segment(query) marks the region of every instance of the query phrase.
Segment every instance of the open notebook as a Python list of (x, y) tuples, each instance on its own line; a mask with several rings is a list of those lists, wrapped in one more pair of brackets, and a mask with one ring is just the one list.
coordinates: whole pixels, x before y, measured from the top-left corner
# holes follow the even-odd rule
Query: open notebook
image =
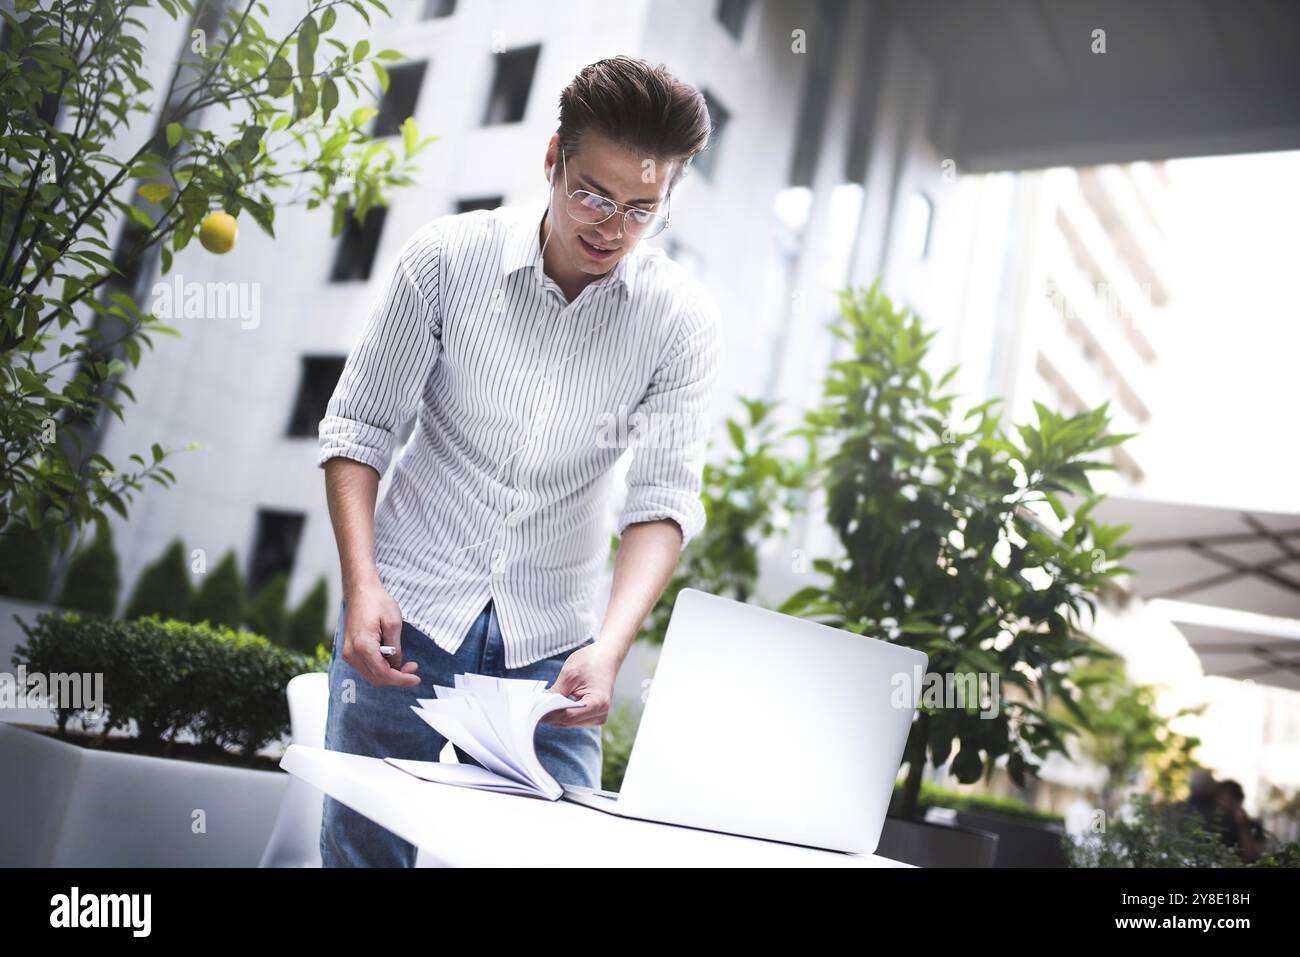
[(518, 794), (556, 800), (563, 795), (563, 787), (543, 768), (533, 747), (536, 727), (546, 713), (578, 704), (571, 698), (546, 690), (545, 680), (501, 678), (476, 674), (459, 674), (454, 677), (455, 687), (434, 686), (436, 698), (417, 699), (420, 705), (411, 708), (431, 727), (483, 765), (432, 762), (386, 757), (384, 761), (421, 779), (503, 793)]

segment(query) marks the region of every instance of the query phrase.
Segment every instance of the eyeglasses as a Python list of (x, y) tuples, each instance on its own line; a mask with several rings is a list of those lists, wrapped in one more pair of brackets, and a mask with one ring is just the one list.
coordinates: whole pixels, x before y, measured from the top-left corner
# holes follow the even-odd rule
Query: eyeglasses
[[(603, 223), (619, 212), (620, 204), (608, 198), (584, 189), (569, 191), (567, 179), (567, 162), (561, 149), (562, 166), (567, 197), (565, 209), (572, 219), (587, 224)], [(669, 224), (669, 216), (634, 206), (628, 206), (623, 213), (623, 231), (633, 238), (641, 239), (653, 237), (664, 230)]]

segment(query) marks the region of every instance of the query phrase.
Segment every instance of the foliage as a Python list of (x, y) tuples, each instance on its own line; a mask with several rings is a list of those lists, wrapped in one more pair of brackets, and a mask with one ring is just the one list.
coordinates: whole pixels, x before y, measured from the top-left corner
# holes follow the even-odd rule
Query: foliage
[[(0, 462), (0, 539), (25, 528), (50, 528), (60, 552), (90, 520), (104, 530), (108, 508), (127, 518), (127, 505), (150, 479), (167, 488), (176, 478), (163, 462), (174, 452), (155, 442), (124, 471), (92, 448), (98, 421), (110, 412), (125, 422), (117, 392), (136, 400), (120, 378), (159, 334), (180, 334), (140, 306), (141, 287), (158, 259), (164, 275), (213, 211), (248, 219), (273, 237), (276, 209), (298, 203), (331, 209), (333, 235), (340, 234), (350, 208), (359, 222), (395, 188), (411, 184), (415, 156), (431, 142), (408, 118), (397, 141), (372, 140), (363, 128), (378, 111), (371, 103), (389, 82), (384, 62), (402, 58), (394, 49), (372, 53), (366, 39), (349, 45), (329, 35), (344, 14), (370, 20), (370, 8), (389, 13), (380, 0), (308, 0), (287, 36), (268, 36), (259, 18), (270, 18), (269, 4), (256, 0), (231, 5), (180, 0), (66, 0), (52, 5), (22, 0), (1, 10), (10, 37), (0, 62), (0, 327)], [(154, 91), (145, 62), (170, 53), (147, 47), (146, 19), (162, 15), (187, 21), (184, 46), (168, 74), (168, 88)], [(136, 135), (137, 114), (157, 119), (149, 135)], [(363, 105), (342, 109), (344, 90)]]
[[(759, 575), (759, 549), (763, 542), (786, 527), (791, 517), (801, 509), (801, 495), (814, 464), (810, 458), (790, 459), (777, 452), (773, 412), (776, 402), (738, 397), (746, 413), (744, 420), (726, 418), (725, 425), (731, 445), (722, 459), (704, 464), (700, 497), (706, 516), (706, 525), (683, 552), (675, 573), (643, 626), (640, 636), (654, 644), (662, 643), (678, 592), (685, 586), (747, 602), (754, 593)], [(618, 536), (611, 540), (611, 557), (617, 554)]]
[(1197, 815), (1178, 806), (1159, 803), (1149, 795), (1139, 795), (1134, 801), (1131, 817), (1113, 817), (1103, 833), (1090, 835), (1080, 842), (1069, 841), (1066, 846), (1070, 865), (1076, 867), (1162, 868), (1217, 867), (1295, 867), (1300, 865), (1300, 842), (1271, 843), (1257, 862), (1244, 863), (1234, 849), (1224, 843), (1218, 835), (1205, 828)]
[(54, 603), (60, 607), (95, 614), (111, 616), (116, 612), (121, 584), (118, 560), (110, 528), (97, 531), (93, 542), (77, 552), (70, 563), (64, 584)]
[(12, 657), (13, 664), (39, 674), (102, 674), (103, 716), (92, 714), (93, 700), (59, 701), (54, 709), (60, 735), (66, 732), (69, 720), (76, 716), (86, 728), (98, 724), (105, 738), (111, 730), (136, 727), (138, 737), (161, 756), (182, 733), (195, 736), (209, 751), (223, 750), (249, 756), (289, 732), (289, 718), (285, 687), (294, 675), (328, 668), (328, 657), (294, 654), (253, 633), (148, 617), (130, 622), (70, 611), (37, 614), (35, 626), (19, 620), (27, 638)]
[[(980, 702), (968, 701), (964, 708), (920, 707), (905, 750), (908, 778), (900, 813), (914, 816), (926, 757), (937, 767), (948, 763), (958, 782), (972, 783), (1002, 760), (1018, 785), (1053, 751), (1062, 751), (1070, 723), (1047, 713), (1048, 700), (1060, 700), (1077, 720), (1082, 715), (1062, 672), (1073, 661), (1103, 654), (1082, 629), (1082, 610), (1096, 611), (1096, 599), (1112, 577), (1131, 571), (1115, 563), (1130, 548), (1119, 543), (1126, 526), (1102, 526), (1089, 515), (1101, 498), (1092, 489), (1088, 473), (1115, 466), (1092, 457), (1130, 436), (1108, 434), (1106, 406), (1068, 418), (1035, 401), (1037, 423), (1018, 425), (1014, 439), (1002, 432), (990, 399), (954, 421), (954, 395), (942, 393), (958, 367), (934, 381), (923, 364), (935, 332), (925, 330), (920, 319), (885, 296), (878, 283), (841, 292), (841, 314), (830, 330), (850, 348), (848, 357), (832, 363), (824, 385), (824, 404), (806, 414), (806, 435), (831, 451), (819, 455), (830, 523), (844, 551), (840, 557), (816, 559), (811, 567), (827, 579), (793, 594), (779, 610), (924, 651), (932, 673), (996, 675), (1004, 692), (995, 717), (982, 718)], [(1071, 515), (1061, 493), (1075, 493), (1084, 500)], [(1047, 508), (1061, 527), (1052, 529)]]

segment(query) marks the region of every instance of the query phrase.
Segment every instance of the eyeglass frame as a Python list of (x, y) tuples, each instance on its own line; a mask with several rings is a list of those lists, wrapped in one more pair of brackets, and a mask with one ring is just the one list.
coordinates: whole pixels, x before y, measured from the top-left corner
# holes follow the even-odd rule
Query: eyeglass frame
[(653, 233), (636, 236), (637, 241), (662, 234), (670, 225), (671, 197), (671, 188), (665, 202), (668, 213), (661, 213), (628, 204), (622, 204), (593, 191), (585, 189), (569, 190), (567, 179), (567, 161), (562, 146), (559, 151), (561, 155), (566, 200), (571, 200), (576, 193), (582, 192), (615, 206), (615, 210), (602, 220), (592, 224), (576, 218), (566, 207), (565, 212), (576, 222), (581, 222), (587, 225), (597, 225), (606, 222), (619, 212), (619, 207), (627, 207), (622, 213), (623, 219), (623, 231), (633, 235), (627, 228), (626, 216), (633, 209), (657, 216), (663, 220), (665, 226)]

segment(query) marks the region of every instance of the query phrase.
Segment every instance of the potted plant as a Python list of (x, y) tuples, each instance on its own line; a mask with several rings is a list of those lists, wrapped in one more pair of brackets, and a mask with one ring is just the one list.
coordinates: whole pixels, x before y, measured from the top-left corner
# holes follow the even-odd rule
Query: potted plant
[[(823, 580), (796, 591), (779, 609), (847, 630), (921, 649), (930, 662), (903, 760), (907, 771), (883, 844), (906, 829), (908, 853), (921, 862), (991, 861), (993, 841), (917, 822), (918, 800), (927, 762), (967, 784), (1002, 764), (1020, 787), (1051, 751), (1062, 752), (1071, 723), (1048, 712), (1048, 702), (1057, 700), (1078, 719), (1078, 704), (1064, 674), (1070, 663), (1104, 654), (1083, 630), (1082, 609), (1092, 610), (1110, 579), (1129, 570), (1115, 564), (1129, 548), (1119, 543), (1125, 527), (1100, 525), (1089, 515), (1099, 500), (1088, 478), (1090, 471), (1115, 467), (1093, 457), (1130, 436), (1108, 434), (1106, 406), (1067, 418), (1035, 401), (1037, 421), (1004, 434), (991, 399), (956, 417), (956, 396), (942, 392), (957, 371), (956, 365), (935, 382), (923, 364), (934, 336), (908, 308), (895, 306), (876, 284), (844, 290), (831, 332), (848, 345), (850, 354), (830, 366), (821, 406), (806, 413), (802, 432), (817, 445), (828, 520), (843, 552), (811, 563)], [(978, 693), (954, 702), (948, 688), (970, 688), (973, 677)], [(946, 854), (941, 846), (960, 841), (970, 846), (961, 856)], [(1071, 514), (1060, 493), (1078, 493), (1083, 501)]]

